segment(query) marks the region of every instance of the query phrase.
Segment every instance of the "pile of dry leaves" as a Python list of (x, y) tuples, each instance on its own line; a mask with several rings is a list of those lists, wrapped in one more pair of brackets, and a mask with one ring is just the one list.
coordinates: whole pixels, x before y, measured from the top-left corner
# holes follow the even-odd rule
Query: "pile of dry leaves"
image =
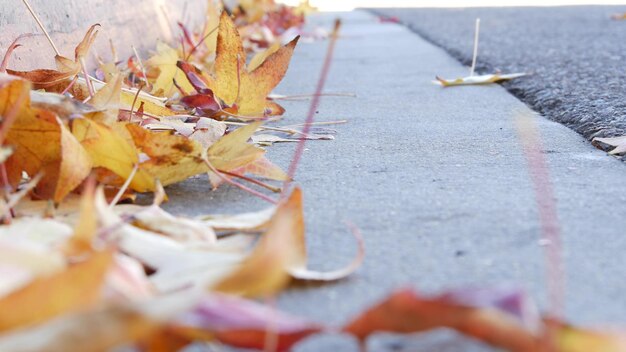
[[(9, 47), (0, 67), (0, 159), (0, 179), (3, 191), (0, 207), (0, 351), (101, 351), (125, 345), (148, 351), (174, 351), (198, 341), (270, 350), (286, 350), (308, 335), (330, 331), (330, 327), (282, 314), (267, 306), (243, 298), (269, 299), (295, 280), (333, 281), (348, 276), (359, 267), (364, 257), (362, 244), (351, 265), (333, 272), (317, 272), (307, 269), (302, 192), (290, 184), (294, 166), (288, 174), (270, 162), (261, 146), (277, 141), (299, 141), (324, 138), (299, 129), (264, 126), (285, 110), (269, 95), (286, 73), (309, 7), (290, 8), (270, 1), (241, 1), (234, 5), (210, 3), (205, 26), (194, 31), (181, 24), (182, 41), (179, 45), (155, 44), (155, 54), (144, 61), (137, 55), (125, 60), (101, 61), (96, 72), (88, 72), (84, 63), (98, 32), (98, 24), (90, 27), (71, 58), (56, 55), (57, 70), (41, 69), (21, 73), (8, 69), (11, 54), (19, 45), (19, 39)], [(410, 290), (400, 290), (341, 329), (362, 341), (376, 331), (407, 333), (447, 327), (492, 344), (515, 351), (584, 351), (617, 350), (625, 346), (622, 338), (574, 329), (551, 319), (541, 318), (531, 304), (516, 290), (495, 288), (449, 292), (438, 297), (424, 297)], [(159, 206), (168, 198), (162, 187), (206, 173), (213, 188), (227, 182), (274, 204), (267, 209), (253, 213), (185, 218), (169, 214)], [(132, 204), (137, 193), (153, 192), (153, 205), (143, 206)], [(280, 194), (276, 198), (252, 188), (263, 187)], [(338, 25), (330, 37), (329, 59), (338, 29)], [(259, 179), (283, 182), (283, 187), (274, 186)]]

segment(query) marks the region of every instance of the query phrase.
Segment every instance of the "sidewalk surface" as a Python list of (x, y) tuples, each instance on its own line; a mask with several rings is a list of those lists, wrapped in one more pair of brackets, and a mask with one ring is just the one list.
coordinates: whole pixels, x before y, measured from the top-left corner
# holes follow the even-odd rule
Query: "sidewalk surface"
[[(355, 252), (355, 244), (343, 221), (349, 220), (362, 228), (368, 253), (364, 266), (348, 280), (319, 286), (302, 286), (288, 290), (279, 300), (279, 308), (321, 322), (340, 325), (397, 287), (411, 285), (426, 293), (456, 286), (507, 282), (521, 284), (545, 307), (544, 249), (539, 245), (540, 231), (536, 201), (514, 120), (519, 113), (531, 113), (526, 106), (499, 86), (442, 88), (430, 83), (436, 74), (454, 78), (469, 72), (452, 57), (400, 25), (379, 23), (371, 13), (357, 12), (313, 15), (312, 21), (330, 28), (336, 16), (343, 18), (342, 37), (338, 43), (326, 91), (356, 93), (358, 98), (324, 97), (316, 121), (348, 119), (348, 124), (336, 126), (338, 134), (335, 141), (309, 142), (296, 178), (304, 190), (311, 268), (331, 269), (348, 264)], [(562, 125), (536, 115), (551, 174), (562, 228), (567, 274), (566, 315), (571, 321), (583, 324), (626, 323), (625, 275), (626, 218), (621, 210), (626, 199), (626, 165), (591, 146), (583, 137)], [(195, 179), (168, 188), (170, 210), (188, 215), (259, 209), (266, 205), (227, 186), (208, 193), (205, 179)], [(327, 45), (326, 41), (300, 45), (285, 80), (276, 92), (282, 94), (313, 93)], [(428, 337), (379, 338), (372, 342), (372, 351), (489, 351), (478, 343), (461, 344), (435, 335)], [(298, 347), (297, 351), (357, 351), (357, 345), (348, 337), (334, 335), (310, 338)], [(269, 148), (269, 158), (286, 168), (296, 145), (284, 144)], [(285, 124), (303, 122), (308, 106), (307, 102), (288, 102)]]

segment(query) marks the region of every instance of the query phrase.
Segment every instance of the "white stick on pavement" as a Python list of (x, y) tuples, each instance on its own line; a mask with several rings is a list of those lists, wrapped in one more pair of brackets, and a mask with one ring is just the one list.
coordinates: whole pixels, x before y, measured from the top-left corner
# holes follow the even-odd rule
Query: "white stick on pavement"
[(480, 18), (477, 18), (476, 21), (475, 30), (474, 45), (473, 52), (473, 56), (470, 74), (470, 77), (474, 75), (477, 57), (478, 47), (479, 38), (480, 26)]

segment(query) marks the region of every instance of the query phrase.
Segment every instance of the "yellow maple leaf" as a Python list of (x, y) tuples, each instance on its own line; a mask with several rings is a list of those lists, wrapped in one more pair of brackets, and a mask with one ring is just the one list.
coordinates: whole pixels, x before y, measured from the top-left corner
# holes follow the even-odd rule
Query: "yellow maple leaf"
[(177, 67), (176, 64), (181, 58), (179, 55), (178, 51), (164, 43), (160, 42), (157, 45), (157, 53), (145, 62), (148, 68), (154, 68), (158, 69), (158, 74), (153, 86), (151, 93), (156, 96), (164, 96), (169, 97), (175, 92), (174, 79), (186, 91), (192, 91), (193, 87), (185, 77), (184, 72)]
[[(93, 163), (93, 167), (102, 167), (107, 169), (118, 175), (121, 179), (125, 180), (133, 173), (133, 169), (139, 164), (139, 156), (131, 138), (126, 129), (126, 123), (119, 122), (108, 126), (99, 122), (86, 119), (75, 119), (72, 125), (72, 132), (88, 153)], [(136, 191), (142, 192), (153, 191), (155, 188), (154, 178), (140, 169), (133, 178), (130, 187)]]
[(189, 139), (183, 136), (175, 135), (170, 132), (154, 132), (133, 124), (129, 124), (125, 126), (129, 132), (136, 147), (140, 151), (149, 159), (139, 164), (140, 171), (146, 172), (155, 179), (158, 179), (164, 186), (182, 181), (192, 176), (206, 172), (209, 169), (205, 162), (205, 158), (206, 152), (198, 142)]
[(267, 97), (283, 78), (286, 72), (294, 50), (298, 41), (299, 37), (267, 56), (261, 64), (254, 62), (253, 70), (246, 67), (246, 55), (238, 32), (233, 22), (227, 14), (223, 12), (220, 21), (217, 41), (216, 58), (214, 66), (214, 77), (204, 76), (213, 92), (228, 105), (237, 104), (239, 115), (250, 116), (258, 116), (266, 114), (276, 114), (276, 103), (267, 105)]
[(215, 168), (222, 171), (231, 171), (249, 164), (260, 158), (264, 155), (265, 151), (247, 142), (250, 137), (257, 129), (261, 124), (261, 122), (255, 122), (240, 128), (222, 137), (207, 150), (208, 159)]

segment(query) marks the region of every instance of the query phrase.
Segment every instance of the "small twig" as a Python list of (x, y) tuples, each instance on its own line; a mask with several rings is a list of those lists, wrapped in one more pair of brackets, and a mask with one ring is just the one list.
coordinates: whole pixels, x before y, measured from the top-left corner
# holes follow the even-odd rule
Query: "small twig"
[(478, 50), (479, 37), (480, 27), (480, 18), (476, 18), (475, 30), (474, 45), (473, 52), (473, 56), (471, 68), (470, 72), (470, 76), (474, 76), (477, 58)]
[[(161, 119), (162, 118), (156, 115), (151, 114), (144, 111), (143, 114), (144, 116), (155, 119), (160, 121)], [(131, 114), (134, 112), (128, 109), (120, 108), (119, 110), (124, 112), (128, 112)]]
[(109, 39), (109, 41), (112, 57), (113, 63), (115, 64), (119, 61), (117, 51), (115, 47), (112, 39)]
[(261, 116), (246, 116), (230, 113), (223, 109), (220, 109), (219, 112), (231, 117), (233, 117), (242, 120), (247, 120), (264, 121), (268, 120), (268, 117), (264, 116), (260, 117)]
[(214, 28), (206, 35), (193, 47), (192, 48), (186, 58), (185, 61), (188, 61), (193, 54), (202, 43), (212, 34), (220, 27), (218, 26), (217, 26)]
[(241, 81), (241, 68), (242, 70), (240, 63), (241, 58), (239, 52), (237, 55), (237, 94), (235, 99), (234, 102), (236, 104), (240, 97)]
[(95, 95), (95, 91), (92, 82), (91, 82), (89, 74), (88, 74), (84, 58), (80, 57), (80, 63), (82, 67), (83, 72), (90, 97), (87, 100), (91, 99)]
[[(293, 129), (275, 127), (267, 126), (259, 126), (257, 130), (267, 130), (272, 131), (281, 132), (289, 134), (299, 134), (303, 136), (303, 137), (307, 137), (311, 135), (304, 134), (303, 132)], [(224, 121), (224, 123), (228, 125), (243, 126), (248, 125), (245, 123), (240, 123), (236, 122)]]
[(247, 192), (269, 202), (276, 205), (279, 201), (277, 201), (265, 195), (246, 186), (236, 182), (226, 176), (220, 171), (214, 167), (210, 161), (206, 158), (203, 158), (205, 163), (213, 173), (214, 173), (221, 179), (225, 182), (230, 184)]
[(357, 97), (357, 95), (353, 93), (320, 93), (318, 94), (310, 94), (288, 95), (279, 95), (269, 96), (274, 100), (305, 100), (311, 98), (315, 96), (338, 97)]
[(220, 170), (223, 174), (241, 179), (257, 185), (264, 188), (276, 193), (280, 193), (281, 191), (280, 187), (275, 187), (261, 181), (254, 179), (251, 178), (244, 175), (226, 171)]
[[(316, 125), (327, 125), (344, 124), (348, 123), (348, 120), (344, 120), (329, 121), (313, 122), (308, 124), (309, 125), (313, 126)], [(303, 126), (307, 125), (307, 123), (299, 123), (301, 124), (296, 124), (285, 126), (284, 125), (285, 128), (292, 127), (296, 127)]]
[(61, 55), (59, 50), (58, 49), (41, 21), (27, 0), (22, 0), (22, 1), (27, 8), (30, 13), (48, 40), (50, 44), (58, 57)]
[(135, 164), (130, 174), (111, 202), (110, 201), (109, 207), (111, 208), (115, 206), (120, 200), (130, 185), (136, 174), (138, 170), (139, 165)]
[(77, 81), (78, 80), (78, 76), (75, 76), (68, 86), (61, 92), (62, 95), (66, 94), (73, 86)]
[(143, 82), (142, 84), (137, 91), (137, 93), (136, 93), (131, 106), (129, 118), (129, 122), (132, 122), (132, 118), (134, 113), (134, 108), (139, 95), (144, 86)]
[(142, 72), (143, 76), (143, 80), (147, 83), (147, 75), (145, 67), (135, 47), (133, 46), (131, 46), (132, 49), (138, 62)]
[[(341, 23), (340, 20), (336, 20), (334, 29), (331, 35), (326, 55), (316, 88), (315, 94), (311, 102), (308, 113), (302, 133), (307, 134), (308, 135), (321, 99), (319, 94), (323, 91), (327, 76), (329, 72), (333, 57), (333, 53), (335, 48)], [(291, 180), (293, 179), (304, 150), (306, 139), (301, 139), (298, 143), (287, 173), (289, 179), (284, 183), (282, 197), (286, 196)]]

